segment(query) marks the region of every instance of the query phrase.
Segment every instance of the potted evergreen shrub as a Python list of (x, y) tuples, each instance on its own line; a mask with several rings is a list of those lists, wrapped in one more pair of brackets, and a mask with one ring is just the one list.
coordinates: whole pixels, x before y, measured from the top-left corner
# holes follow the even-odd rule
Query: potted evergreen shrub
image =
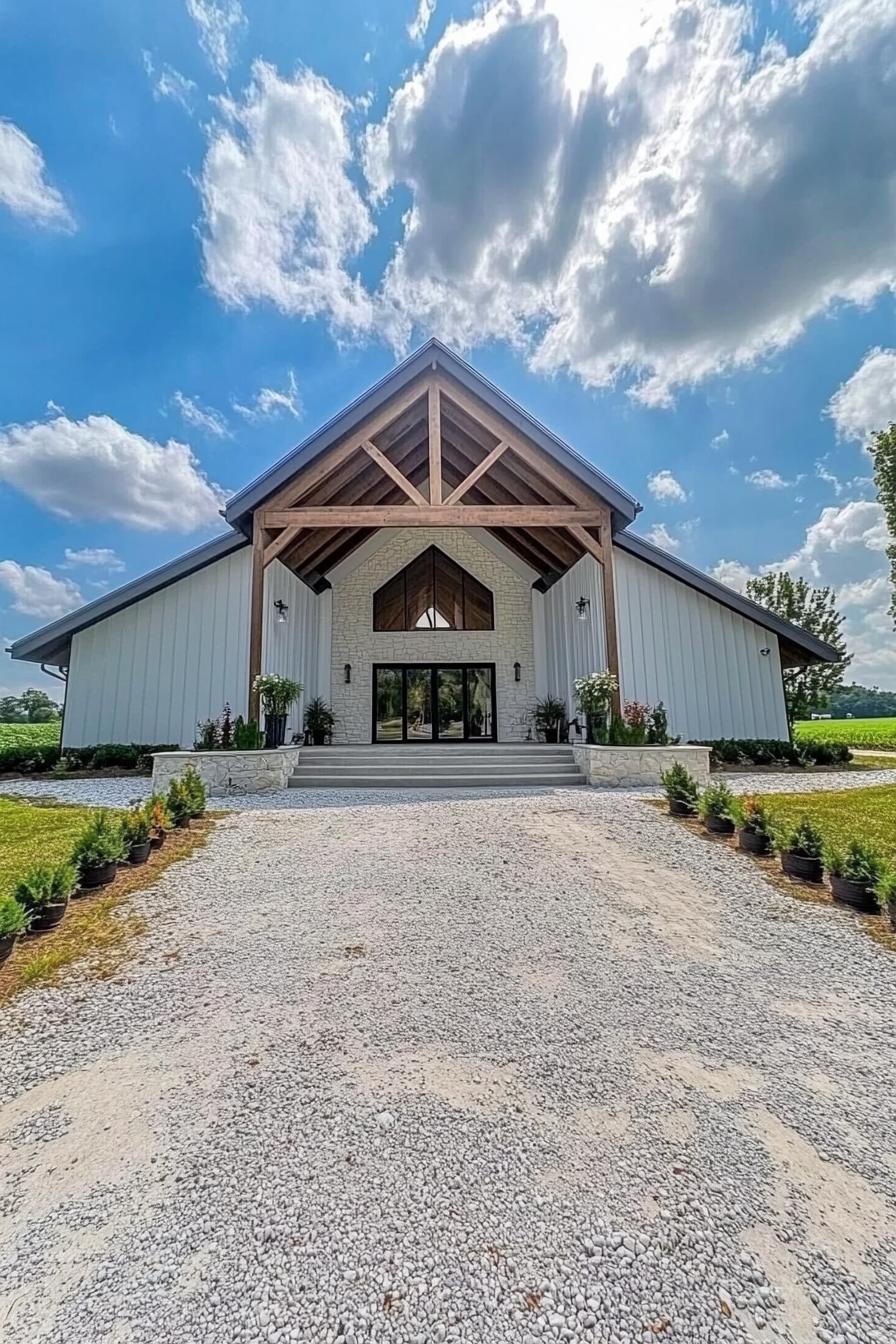
[(682, 763), (676, 762), (661, 773), (661, 779), (665, 792), (671, 815), (682, 816), (693, 816), (697, 809), (699, 794), (697, 782)]
[(0, 967), (11, 954), (20, 934), (26, 930), (28, 921), (26, 910), (20, 901), (12, 893), (0, 898)]
[(145, 811), (149, 822), (150, 832), (150, 849), (160, 849), (164, 843), (166, 834), (171, 825), (171, 821), (163, 794), (153, 793), (145, 805)]
[(290, 708), (302, 695), (303, 685), (278, 674), (263, 674), (256, 677), (253, 684), (254, 691), (259, 695), (265, 715), (265, 745), (269, 750), (283, 745), (285, 738), (286, 722)]
[(56, 926), (63, 919), (70, 897), (76, 888), (78, 878), (74, 863), (68, 861), (59, 865), (38, 865), (29, 870), (14, 887), (12, 896), (24, 909), (29, 929), (33, 932), (43, 932)]
[(542, 699), (537, 701), (534, 714), (535, 729), (543, 736), (545, 743), (556, 744), (560, 741), (560, 735), (567, 718), (567, 703), (558, 697), (548, 695)]
[(734, 803), (733, 813), (736, 821), (739, 847), (742, 851), (757, 855), (768, 854), (772, 848), (772, 835), (770, 822), (765, 806), (761, 800), (751, 795), (740, 801)]
[(193, 766), (188, 765), (181, 779), (181, 785), (185, 795), (191, 818), (198, 818), (204, 815), (207, 799), (207, 787)]
[(821, 883), (823, 875), (822, 850), (823, 846), (823, 837), (820, 831), (807, 817), (803, 817), (797, 825), (782, 831), (776, 836), (776, 843), (779, 853), (782, 871), (789, 876), (813, 883)]
[(126, 857), (121, 825), (105, 809), (95, 812), (75, 847), (72, 857), (78, 871), (81, 889), (94, 889), (108, 885), (115, 878), (119, 861)]
[(315, 697), (305, 706), (303, 722), (306, 734), (310, 736), (312, 744), (316, 746), (324, 745), (326, 737), (331, 735), (335, 722), (335, 716), (330, 705), (320, 697)]
[(832, 895), (835, 902), (848, 905), (864, 913), (879, 913), (879, 905), (874, 889), (883, 869), (882, 856), (872, 847), (854, 839), (849, 841), (844, 850), (834, 845), (825, 849), (825, 865), (828, 870)]
[(882, 910), (888, 914), (891, 929), (896, 930), (896, 868), (887, 866), (882, 869), (876, 881), (874, 888), (874, 893)]
[(141, 865), (147, 861), (151, 847), (151, 830), (149, 818), (144, 807), (135, 806), (126, 813), (121, 824), (121, 833), (126, 860), (133, 865)]
[(618, 691), (618, 683), (615, 676), (607, 669), (601, 672), (595, 672), (573, 682), (577, 709), (585, 716), (586, 726), (586, 742), (591, 745), (607, 743), (609, 714), (613, 699)]
[(233, 734), (233, 745), (236, 750), (260, 750), (264, 744), (264, 737), (253, 718), (246, 722), (241, 715), (235, 720)]
[(170, 782), (166, 796), (166, 805), (167, 811), (175, 828), (181, 829), (189, 827), (191, 815), (191, 806), (186, 788), (181, 780), (173, 777)]
[(699, 812), (707, 831), (717, 834), (733, 834), (735, 827), (732, 813), (735, 805), (735, 799), (727, 785), (722, 782), (711, 782), (704, 790), (699, 802)]

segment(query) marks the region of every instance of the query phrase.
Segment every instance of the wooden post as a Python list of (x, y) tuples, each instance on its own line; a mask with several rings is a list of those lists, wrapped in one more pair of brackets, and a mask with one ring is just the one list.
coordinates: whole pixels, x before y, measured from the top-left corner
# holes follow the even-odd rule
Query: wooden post
[(604, 557), (601, 567), (602, 573), (608, 670), (615, 676), (619, 688), (612, 699), (612, 711), (617, 714), (621, 714), (621, 680), (613, 562), (613, 547), (610, 520), (608, 516), (606, 527), (602, 532), (605, 542), (603, 546)]
[(432, 379), (428, 392), (428, 434), (429, 456), (429, 488), (430, 504), (436, 506), (441, 505), (442, 501), (441, 418), (439, 386)]
[(261, 673), (263, 620), (264, 577), (265, 569), (264, 556), (267, 534), (261, 524), (260, 517), (256, 514), (253, 518), (253, 539), (251, 565), (248, 688), (248, 718), (259, 720), (259, 696), (253, 689), (255, 678)]

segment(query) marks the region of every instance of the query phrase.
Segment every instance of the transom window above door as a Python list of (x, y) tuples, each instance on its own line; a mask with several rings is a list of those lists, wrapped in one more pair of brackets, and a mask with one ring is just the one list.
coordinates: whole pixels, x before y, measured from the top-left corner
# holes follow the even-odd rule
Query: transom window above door
[(433, 545), (416, 557), (401, 571), (374, 593), (373, 602), (373, 631), (410, 631), (422, 629), (469, 630), (494, 630), (494, 608), (492, 592), (443, 552)]

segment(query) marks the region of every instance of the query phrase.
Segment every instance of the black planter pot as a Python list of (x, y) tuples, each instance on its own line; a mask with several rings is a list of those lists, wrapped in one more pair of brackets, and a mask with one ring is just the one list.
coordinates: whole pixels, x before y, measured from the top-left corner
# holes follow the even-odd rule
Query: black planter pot
[(831, 873), (830, 878), (831, 890), (834, 901), (841, 904), (845, 904), (864, 913), (878, 913), (880, 908), (877, 900), (872, 891), (866, 883), (835, 876)]
[(189, 828), (191, 818), (188, 815), (174, 822), (176, 829), (185, 829)]
[(821, 883), (823, 875), (823, 866), (821, 858), (804, 856), (785, 850), (780, 855), (782, 871), (789, 876), (805, 881), (815, 883)]
[(80, 885), (82, 889), (96, 889), (107, 885), (114, 881), (118, 868), (117, 860), (112, 860), (106, 863), (92, 866), (87, 866), (82, 869), (80, 877)]
[(151, 842), (148, 838), (146, 841), (135, 844), (130, 847), (128, 858), (130, 865), (143, 865), (148, 859), (151, 847)]
[(770, 849), (769, 839), (766, 835), (742, 828), (738, 832), (738, 840), (739, 848), (744, 852), (756, 855), (763, 855), (768, 853)]
[(0, 936), (0, 967), (5, 962), (12, 952), (18, 939), (18, 934), (10, 934), (8, 935)]
[(284, 745), (286, 729), (287, 714), (280, 715), (265, 715), (265, 745), (268, 750)]
[(546, 744), (555, 744), (559, 743), (560, 727), (558, 723), (551, 726), (546, 726), (541, 729)]
[(704, 820), (704, 826), (710, 832), (716, 834), (729, 835), (733, 834), (735, 829), (734, 823), (729, 817), (720, 817), (710, 813)]
[(896, 901), (890, 901), (888, 904), (888, 910), (890, 926), (892, 930), (896, 931)]
[(327, 735), (325, 731), (312, 731), (312, 744), (315, 746), (324, 746)]
[(68, 901), (48, 904), (34, 914), (31, 921), (30, 928), (32, 932), (41, 932), (49, 930), (60, 923), (66, 912)]
[(165, 832), (163, 831), (156, 835), (152, 836), (149, 842), (151, 850), (158, 850), (163, 846), (165, 839)]
[(691, 803), (678, 799), (673, 798), (668, 800), (669, 811), (670, 815), (684, 817), (695, 815), (695, 808)]

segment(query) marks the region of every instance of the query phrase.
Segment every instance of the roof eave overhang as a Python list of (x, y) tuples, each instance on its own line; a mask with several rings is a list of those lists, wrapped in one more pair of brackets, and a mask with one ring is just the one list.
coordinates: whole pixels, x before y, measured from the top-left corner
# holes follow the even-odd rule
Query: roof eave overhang
[(786, 620), (775, 615), (759, 604), (666, 552), (640, 536), (627, 532), (614, 537), (614, 545), (659, 569), (777, 636), (781, 647), (783, 662), (786, 655), (790, 665), (802, 665), (815, 662), (839, 662), (841, 657), (836, 649)]
[(473, 368), (437, 340), (432, 339), (331, 420), (230, 500), (224, 512), (225, 521), (247, 535), (251, 534), (251, 518), (255, 509), (335, 443), (349, 433), (394, 396), (429, 369), (440, 369), (556, 460), (609, 504), (612, 511), (614, 531), (622, 529), (634, 520), (641, 507), (637, 501), (533, 418)]

